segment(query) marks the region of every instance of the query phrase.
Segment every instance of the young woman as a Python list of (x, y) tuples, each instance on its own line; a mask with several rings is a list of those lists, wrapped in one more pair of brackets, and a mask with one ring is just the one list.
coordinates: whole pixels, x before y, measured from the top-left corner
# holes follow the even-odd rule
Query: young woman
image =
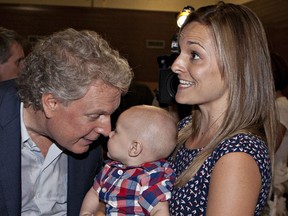
[(203, 7), (190, 14), (179, 33), (179, 55), (172, 65), (172, 70), (177, 74), (180, 81), (176, 96), (176, 101), (181, 104), (188, 104), (193, 105), (192, 114), (184, 119), (179, 124), (178, 146), (170, 161), (178, 177), (170, 203), (170, 209), (171, 215), (192, 215), (235, 216), (260, 215), (269, 196), (272, 175), (273, 151), (275, 139), (276, 122), (274, 89), (268, 45), (263, 27), (256, 15), (249, 8), (239, 5), (221, 3), (216, 5)]

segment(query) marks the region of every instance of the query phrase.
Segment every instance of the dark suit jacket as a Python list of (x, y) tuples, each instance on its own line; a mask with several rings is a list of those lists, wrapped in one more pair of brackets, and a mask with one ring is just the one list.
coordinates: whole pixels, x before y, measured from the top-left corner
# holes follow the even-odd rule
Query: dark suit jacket
[[(14, 80), (0, 82), (0, 215), (19, 216), (21, 215), (21, 154), (20, 109), (20, 102), (16, 92)], [(67, 212), (68, 216), (79, 216), (79, 212), (81, 207), (82, 201), (86, 193), (93, 184), (93, 180), (96, 174), (102, 166), (103, 161), (102, 156), (102, 148), (99, 142), (91, 145), (91, 151), (81, 155), (76, 155), (69, 152), (65, 152), (68, 156), (68, 179)]]

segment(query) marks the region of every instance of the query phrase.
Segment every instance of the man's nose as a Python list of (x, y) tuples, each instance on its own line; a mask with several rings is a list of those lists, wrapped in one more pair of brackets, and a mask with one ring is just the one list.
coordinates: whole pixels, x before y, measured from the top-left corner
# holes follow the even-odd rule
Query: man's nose
[(114, 132), (115, 131), (111, 131), (109, 134), (109, 138), (111, 138), (113, 136)]
[(106, 117), (105, 119), (98, 124), (97, 129), (96, 131), (106, 137), (108, 137), (110, 132), (111, 132), (111, 121), (110, 117)]

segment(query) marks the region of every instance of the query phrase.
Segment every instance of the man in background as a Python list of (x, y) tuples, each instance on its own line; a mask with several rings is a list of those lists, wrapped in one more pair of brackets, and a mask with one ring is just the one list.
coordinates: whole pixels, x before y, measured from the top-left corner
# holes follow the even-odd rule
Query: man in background
[(0, 28), (0, 81), (2, 81), (16, 78), (18, 75), (20, 71), (22, 66), (22, 62), (24, 58), (23, 40), (22, 36), (13, 30), (8, 29), (1, 27)]

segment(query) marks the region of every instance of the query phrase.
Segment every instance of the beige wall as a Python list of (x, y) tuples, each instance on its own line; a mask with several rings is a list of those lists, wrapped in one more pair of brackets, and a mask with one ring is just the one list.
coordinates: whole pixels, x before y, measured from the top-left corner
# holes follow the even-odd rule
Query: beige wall
[[(218, 0), (0, 0), (0, 3), (6, 3), (29, 4), (51, 5), (64, 6), (70, 6), (93, 7), (102, 8), (125, 9), (142, 10), (157, 11), (161, 11), (178, 12), (182, 10), (186, 5), (191, 5), (195, 8), (206, 5), (214, 4), (218, 2)], [(227, 0), (224, 2), (230, 2), (239, 4), (243, 4), (252, 1), (250, 0)]]
[[(110, 9), (91, 7), (91, 0), (59, 0), (36, 1), (43, 3), (48, 2), (52, 4), (56, 2), (64, 4), (73, 2), (74, 6), (70, 7), (41, 5), (39, 6), (26, 6), (15, 4), (1, 4), (4, 0), (0, 0), (0, 25), (17, 31), (25, 37), (30, 37), (46, 35), (64, 28), (71, 27), (78, 29), (92, 29), (102, 34), (111, 44), (115, 48), (119, 50), (121, 54), (127, 57), (135, 73), (135, 80), (148, 84), (152, 90), (157, 87), (158, 77), (158, 70), (157, 57), (163, 55), (170, 55), (170, 49), (171, 39), (178, 29), (176, 25), (176, 20), (177, 12), (163, 11), (162, 12), (143, 10), (128, 10)], [(281, 55), (288, 61), (288, 45), (287, 41), (288, 35), (288, 28), (280, 28), (268, 26), (266, 30), (271, 49)], [(159, 40), (164, 42), (165, 46), (161, 48), (146, 48), (146, 40)], [(118, 2), (129, 2), (129, 0), (97, 0), (98, 4), (102, 3), (102, 6)], [(161, 2), (164, 0), (142, 0), (148, 2)], [(7, 0), (5, 1), (11, 3), (20, 2), (20, 0)], [(173, 2), (188, 2), (177, 0), (165, 0)], [(33, 2), (26, 0), (21, 0), (21, 2)], [(132, 0), (139, 3), (141, 0)], [(81, 4), (81, 8), (76, 5)], [(87, 7), (82, 7), (86, 3)], [(202, 3), (207, 1), (201, 0)]]

